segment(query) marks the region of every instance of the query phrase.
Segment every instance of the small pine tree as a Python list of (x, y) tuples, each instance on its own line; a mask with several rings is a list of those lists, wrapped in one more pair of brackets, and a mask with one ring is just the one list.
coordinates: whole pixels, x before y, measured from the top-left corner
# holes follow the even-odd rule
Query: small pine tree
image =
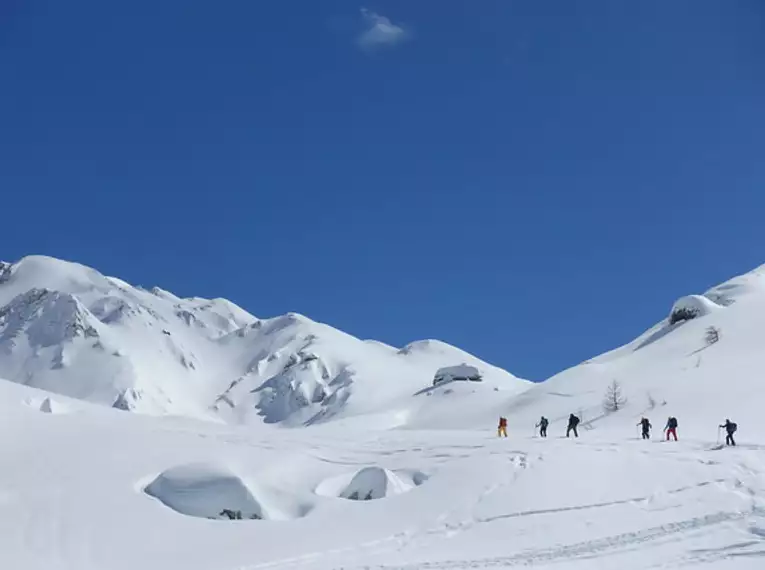
[(622, 390), (620, 385), (615, 379), (608, 387), (604, 397), (603, 406), (604, 410), (608, 413), (613, 413), (623, 408), (627, 400), (622, 394)]
[(706, 329), (706, 333), (705, 340), (708, 346), (717, 343), (720, 339), (720, 330), (713, 326), (711, 326)]

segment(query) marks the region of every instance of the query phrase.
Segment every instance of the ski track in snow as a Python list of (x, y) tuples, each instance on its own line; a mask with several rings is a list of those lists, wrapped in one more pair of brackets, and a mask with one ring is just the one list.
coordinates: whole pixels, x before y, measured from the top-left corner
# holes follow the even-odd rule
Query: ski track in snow
[[(412, 570), (417, 569), (441, 569), (445, 570), (465, 568), (492, 568), (535, 564), (577, 558), (590, 558), (607, 554), (612, 551), (636, 548), (651, 542), (673, 537), (679, 534), (696, 531), (701, 531), (708, 527), (747, 518), (755, 513), (722, 512), (641, 530), (563, 546), (523, 552), (512, 556), (477, 560), (426, 562), (398, 565), (363, 566), (363, 568)], [(758, 514), (765, 514), (764, 510)]]
[[(570, 512), (602, 510), (625, 505), (639, 505), (653, 499), (649, 494), (615, 500), (554, 508), (518, 511), (487, 517), (476, 517), (471, 513), (500, 489), (510, 486), (529, 466), (529, 452), (507, 450), (504, 454), (513, 467), (500, 481), (486, 487), (468, 504), (448, 510), (435, 519), (435, 525), (414, 528), (345, 548), (314, 552), (300, 556), (240, 567), (236, 570), (249, 570), (292, 567), (316, 567), (349, 570), (371, 569), (390, 570), (485, 568), (524, 566), (599, 558), (686, 539), (723, 525), (748, 521), (751, 539), (719, 548), (692, 549), (672, 562), (680, 566), (711, 562), (739, 557), (746, 558), (765, 556), (765, 536), (765, 528), (750, 522), (755, 519), (765, 519), (765, 510), (754, 489), (743, 483), (736, 473), (762, 483), (764, 475), (740, 460), (730, 466), (731, 475), (724, 478), (715, 478), (688, 485), (657, 491), (661, 496), (670, 497), (715, 486), (724, 488), (726, 492), (753, 499), (757, 503), (747, 510), (720, 511), (636, 530), (558, 546), (519, 551), (513, 555), (484, 558), (469, 558), (462, 560), (425, 561), (399, 564), (335, 564), (330, 561), (342, 557), (374, 559), (405, 551), (416, 553), (418, 544), (423, 538), (440, 537), (446, 540), (479, 526), (504, 520), (547, 516), (551, 517)], [(711, 467), (721, 464), (699, 455), (695, 450), (683, 456), (673, 449), (666, 454), (672, 461), (680, 463), (688, 462)], [(595, 452), (608, 453), (611, 447), (620, 445), (616, 443), (605, 445), (599, 444), (591, 446)], [(478, 455), (487, 452), (480, 446), (470, 446)], [(388, 453), (403, 454), (410, 450), (400, 449)], [(536, 461), (544, 461), (544, 454), (536, 454)], [(648, 451), (637, 449), (635, 455), (645, 455)], [(457, 522), (446, 522), (456, 516)], [(462, 456), (451, 456), (456, 461)]]
[[(161, 471), (215, 455), (240, 459), (219, 461), (220, 465), (242, 465), (242, 457), (272, 473), (264, 487), (257, 483), (259, 470), (242, 472), (245, 480), (256, 481), (255, 496), (274, 484), (299, 485), (308, 495), (318, 482), (374, 465), (396, 470), (422, 471), (428, 478), (417, 488), (398, 496), (365, 503), (326, 498), (300, 521), (248, 521), (229, 527), (247, 529), (251, 548), (242, 543), (230, 562), (184, 562), (183, 570), (330, 569), (455, 569), (579, 564), (586, 560), (607, 559), (620, 566), (625, 555), (646, 558), (646, 563), (628, 568), (692, 567), (696, 564), (734, 563), (746, 568), (765, 554), (765, 464), (757, 444), (715, 450), (701, 440), (658, 445), (627, 440), (501, 439), (479, 432), (448, 433), (411, 431), (361, 435), (355, 440), (342, 430), (278, 430), (269, 437), (201, 423), (187, 429), (164, 429), (164, 421), (120, 414), (120, 427), (108, 426), (102, 440), (99, 427), (104, 418), (87, 414), (53, 416), (23, 412), (43, 437), (50, 437), (45, 426), (76, 433), (107, 454), (117, 433), (126, 449), (99, 460), (97, 454), (79, 456), (87, 464), (80, 470), (78, 461), (62, 464), (54, 485), (41, 489), (28, 509), (24, 502), (23, 481), (3, 485), (0, 504), (17, 514), (7, 538), (24, 546), (26, 568), (104, 569), (104, 529), (115, 523), (113, 516), (99, 523), (100, 504), (87, 504), (91, 485), (102, 501), (131, 485), (138, 490)], [(153, 447), (158, 468), (142, 469), (139, 481), (108, 482), (108, 494), (98, 490), (103, 470), (130, 471), (131, 459)], [(197, 533), (200, 526), (175, 513), (168, 519), (194, 533), (194, 542), (210, 540), (209, 548), (217, 552), (216, 540), (228, 541), (225, 523), (217, 523), (213, 540)], [(578, 486), (560, 471), (575, 460), (589, 466), (582, 478), (595, 477), (592, 486)], [(87, 448), (64, 438), (58, 445), (39, 440), (44, 450), (29, 457), (44, 464), (57, 455), (59, 445)], [(173, 548), (197, 548), (193, 543), (172, 546), (149, 545), (143, 567), (152, 570), (169, 566), (151, 565), (153, 548), (167, 561)], [(496, 543), (488, 554), (473, 542), (520, 532), (513, 541)], [(566, 529), (573, 520), (590, 524), (592, 537), (571, 535)], [(326, 532), (333, 529), (320, 540), (286, 546), (296, 535)], [(88, 524), (72, 524), (72, 507), (82, 499)], [(625, 489), (612, 485), (599, 492), (597, 486), (616, 477), (629, 477), (634, 469), (637, 479), (624, 481)], [(261, 527), (275, 544), (273, 549), (259, 556)], [(156, 517), (165, 513), (159, 503), (142, 501)], [(189, 459), (166, 457), (176, 448), (189, 450)], [(138, 493), (120, 499), (120, 509), (142, 498)], [(347, 522), (325, 509), (352, 516)], [(529, 545), (523, 529), (533, 532)], [(273, 506), (267, 494), (264, 503)]]

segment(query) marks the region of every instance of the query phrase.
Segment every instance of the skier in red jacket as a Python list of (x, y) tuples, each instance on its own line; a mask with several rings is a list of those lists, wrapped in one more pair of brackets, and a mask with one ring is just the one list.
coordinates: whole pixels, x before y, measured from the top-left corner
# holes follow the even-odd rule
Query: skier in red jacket
[(672, 416), (668, 418), (667, 423), (665, 427), (666, 435), (666, 440), (669, 441), (670, 439), (670, 434), (676, 442), (678, 440), (677, 435), (678, 420)]

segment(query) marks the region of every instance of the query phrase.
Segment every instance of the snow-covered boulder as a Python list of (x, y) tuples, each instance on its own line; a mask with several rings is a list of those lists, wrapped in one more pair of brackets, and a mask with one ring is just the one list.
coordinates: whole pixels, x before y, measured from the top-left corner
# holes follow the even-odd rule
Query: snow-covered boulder
[(370, 466), (353, 473), (331, 478), (324, 481), (317, 487), (316, 493), (320, 495), (362, 501), (379, 499), (408, 492), (427, 479), (421, 472), (396, 472), (377, 466)]
[(242, 519), (261, 519), (266, 518), (263, 508), (252, 492), (239, 476), (220, 466), (209, 464), (191, 464), (170, 469), (160, 474), (145, 488), (145, 492), (175, 511), (190, 516), (213, 519), (231, 519), (230, 513), (240, 513)]
[(482, 381), (482, 375), (478, 368), (464, 364), (439, 368), (434, 376), (433, 385), (436, 385), (444, 382), (457, 381)]
[(404, 493), (412, 489), (414, 485), (408, 484), (391, 471), (378, 467), (368, 467), (359, 471), (340, 495), (343, 498), (353, 500), (367, 500), (380, 499), (392, 495)]

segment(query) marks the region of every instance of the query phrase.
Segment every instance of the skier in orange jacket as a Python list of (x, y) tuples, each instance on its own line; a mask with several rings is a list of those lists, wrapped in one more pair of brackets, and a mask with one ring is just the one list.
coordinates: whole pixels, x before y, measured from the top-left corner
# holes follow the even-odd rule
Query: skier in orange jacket
[(507, 419), (503, 417), (500, 417), (499, 421), (498, 430), (498, 437), (503, 437), (501, 436), (507, 437)]

